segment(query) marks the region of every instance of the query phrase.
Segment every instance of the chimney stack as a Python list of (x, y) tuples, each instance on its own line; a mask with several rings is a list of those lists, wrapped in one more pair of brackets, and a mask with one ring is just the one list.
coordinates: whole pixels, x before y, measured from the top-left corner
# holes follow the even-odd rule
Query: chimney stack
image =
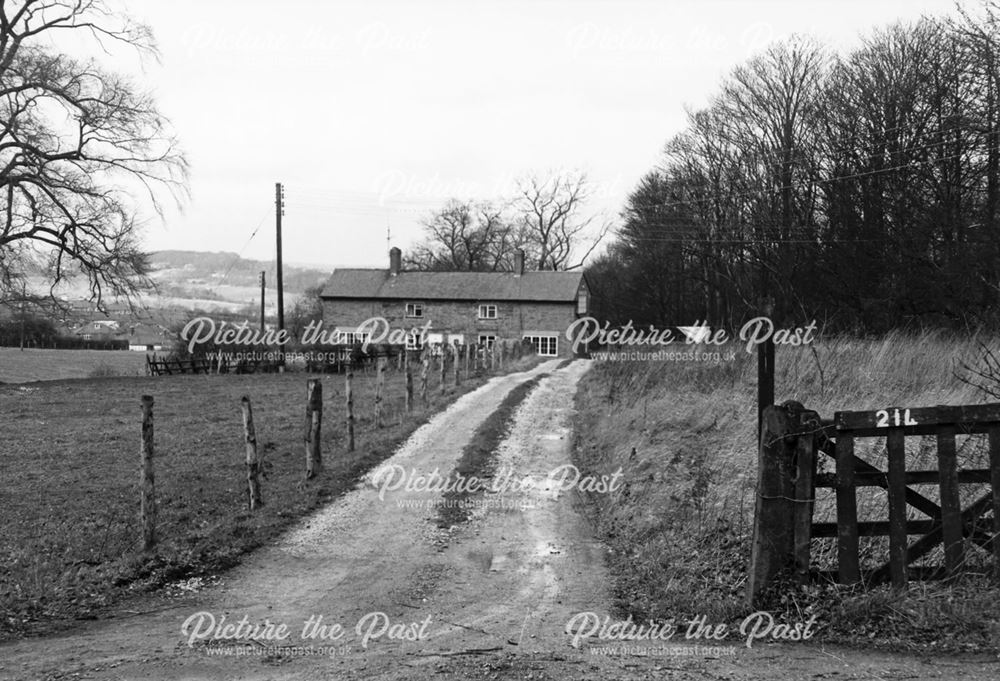
[(524, 272), (525, 254), (523, 250), (519, 249), (515, 251), (514, 258), (514, 275), (520, 277)]
[(396, 276), (400, 272), (401, 266), (401, 250), (397, 247), (392, 247), (389, 252), (390, 260), (390, 276)]

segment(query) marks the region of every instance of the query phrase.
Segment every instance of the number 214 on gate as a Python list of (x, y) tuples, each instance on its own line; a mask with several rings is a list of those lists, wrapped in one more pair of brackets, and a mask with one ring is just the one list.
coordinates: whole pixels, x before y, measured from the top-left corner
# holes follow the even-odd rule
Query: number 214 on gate
[(917, 421), (911, 417), (910, 410), (906, 409), (902, 410), (898, 409), (890, 410), (878, 410), (876, 413), (876, 427), (905, 426), (912, 426), (917, 425)]

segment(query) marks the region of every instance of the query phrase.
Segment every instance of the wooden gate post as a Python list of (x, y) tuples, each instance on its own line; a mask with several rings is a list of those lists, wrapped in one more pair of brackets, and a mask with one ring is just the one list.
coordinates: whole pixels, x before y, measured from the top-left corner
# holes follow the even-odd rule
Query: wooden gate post
[(454, 383), (456, 387), (460, 385), (460, 356), (463, 346), (457, 344), (454, 348), (453, 362), (454, 376)]
[(793, 471), (794, 439), (786, 437), (796, 431), (793, 425), (795, 419), (790, 412), (801, 411), (801, 406), (796, 403), (785, 403), (789, 406), (770, 406), (764, 409), (758, 458), (757, 494), (755, 508), (751, 558), (747, 588), (748, 605), (753, 606), (759, 597), (781, 572), (792, 564), (794, 544), (794, 494)]
[(153, 413), (154, 397), (144, 394), (141, 398), (141, 411), (142, 415), (140, 456), (141, 462), (141, 481), (140, 514), (143, 537), (143, 551), (149, 551), (156, 545), (156, 527), (157, 509), (156, 505), (153, 462), (154, 454), (154, 440)]
[(320, 379), (308, 379), (307, 385), (306, 429), (305, 438), (306, 462), (306, 478), (311, 479), (318, 473), (321, 467), (321, 452), (320, 445), (322, 406), (322, 387)]
[(345, 381), (346, 422), (347, 428), (347, 452), (353, 452), (355, 448), (355, 431), (354, 424), (355, 420), (353, 406), (353, 363), (349, 361)]
[(815, 502), (816, 448), (816, 434), (822, 426), (819, 414), (813, 411), (804, 411), (799, 414), (795, 450), (794, 497), (794, 511), (793, 532), (795, 571), (800, 584), (808, 583), (811, 556), (812, 521)]
[(259, 478), (260, 470), (260, 460), (258, 451), (250, 397), (242, 396), (241, 405), (244, 428), (244, 436), (246, 452), (246, 470), (248, 486), (248, 502), (249, 510), (253, 511), (262, 505), (260, 482)]

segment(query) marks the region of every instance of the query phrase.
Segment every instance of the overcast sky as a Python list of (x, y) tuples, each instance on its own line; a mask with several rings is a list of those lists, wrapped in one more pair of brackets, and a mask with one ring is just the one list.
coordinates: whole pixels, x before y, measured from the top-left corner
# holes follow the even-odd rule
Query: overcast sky
[(657, 161), (662, 144), (684, 126), (684, 106), (701, 106), (717, 88), (721, 76), (772, 41), (794, 32), (812, 34), (840, 50), (850, 49), (870, 27), (953, 10), (952, 0), (722, 0), (473, 2), (468, 0), (389, 2), (210, 0), (134, 0), (129, 11), (153, 28), (162, 52), (162, 63), (147, 65), (144, 78), (175, 127), (192, 166), (190, 203), (145, 230), (149, 249), (227, 250), (261, 260), (274, 259), (274, 183), (285, 184), (284, 253), (286, 262), (383, 267), (388, 223), (394, 244), (406, 249), (420, 238), (419, 219), (448, 198), (490, 198), (507, 193), (514, 178), (528, 171), (585, 170), (597, 191), (591, 210), (616, 216), (628, 191)]

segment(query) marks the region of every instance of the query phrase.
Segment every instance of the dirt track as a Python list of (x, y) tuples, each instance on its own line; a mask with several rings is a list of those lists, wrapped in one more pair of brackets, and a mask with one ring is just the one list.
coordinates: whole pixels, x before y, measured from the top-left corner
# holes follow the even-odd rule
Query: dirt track
[[(381, 494), (376, 475), (226, 576), (221, 584), (174, 601), (167, 608), (97, 623), (63, 635), (0, 646), (0, 678), (187, 679), (457, 679), (832, 678), (901, 679), (946, 678), (996, 679), (1000, 674), (997, 662), (905, 657), (824, 648), (816, 644), (757, 645), (751, 650), (728, 641), (724, 650), (705, 655), (595, 655), (592, 649), (618, 642), (585, 642), (576, 649), (564, 627), (577, 612), (609, 613), (610, 602), (603, 547), (593, 539), (572, 492), (559, 492), (544, 482), (550, 471), (570, 461), (569, 417), (576, 383), (589, 366), (580, 360), (557, 372), (553, 361), (525, 373), (501, 377), (462, 398), (415, 433), (385, 465), (426, 476), (436, 469), (446, 477), (477, 427), (515, 386), (540, 373), (551, 372), (519, 407), (512, 430), (496, 454), (498, 467), (539, 483), (484, 496), (471, 521), (448, 533), (433, 524), (439, 492), (398, 489)], [(270, 645), (311, 647), (313, 654), (216, 656), (200, 640), (190, 644), (181, 627), (199, 611), (232, 624), (246, 616), (248, 624), (286, 624), (289, 638), (255, 644), (223, 642), (227, 652), (249, 648), (262, 652)], [(344, 630), (336, 641), (301, 637), (305, 622), (322, 615), (321, 625), (341, 625)]]

